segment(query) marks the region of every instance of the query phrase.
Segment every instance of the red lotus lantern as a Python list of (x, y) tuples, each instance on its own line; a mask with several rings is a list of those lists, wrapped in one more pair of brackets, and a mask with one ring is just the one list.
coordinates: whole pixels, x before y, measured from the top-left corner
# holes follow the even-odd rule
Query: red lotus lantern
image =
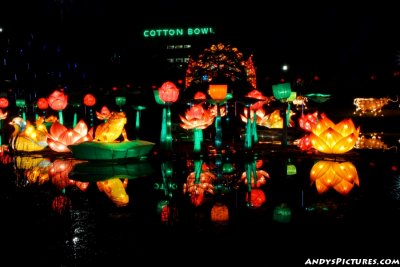
[(158, 90), (159, 95), (160, 99), (166, 103), (172, 103), (176, 102), (179, 96), (179, 90), (175, 85), (174, 83), (167, 81), (168, 82), (164, 82), (160, 88)]
[(4, 97), (1, 97), (0, 100), (0, 108), (7, 108), (9, 104), (8, 100)]
[(86, 94), (84, 97), (84, 103), (85, 105), (91, 107), (89, 106), (94, 106), (96, 103), (96, 98), (91, 94)]
[(51, 108), (54, 110), (59, 111), (59, 121), (62, 125), (63, 123), (63, 118), (62, 109), (63, 111), (66, 107), (68, 103), (68, 96), (63, 93), (62, 91), (56, 90), (48, 97), (48, 99), (47, 100), (50, 107)]
[(48, 105), (54, 110), (59, 111), (65, 109), (68, 103), (68, 96), (63, 93), (62, 91), (56, 90), (48, 97), (47, 102), (48, 100)]
[(39, 109), (44, 110), (48, 108), (49, 106), (48, 102), (46, 98), (43, 97), (38, 99), (37, 104)]

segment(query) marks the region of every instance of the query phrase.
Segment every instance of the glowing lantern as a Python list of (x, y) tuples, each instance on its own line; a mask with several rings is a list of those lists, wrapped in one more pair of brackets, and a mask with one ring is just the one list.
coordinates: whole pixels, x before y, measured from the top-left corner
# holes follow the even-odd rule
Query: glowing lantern
[(228, 86), (225, 84), (210, 84), (209, 87), (208, 93), (214, 101), (222, 101), (226, 99)]
[(312, 126), (310, 137), (311, 143), (314, 148), (319, 151), (324, 153), (339, 154), (345, 153), (353, 149), (359, 137), (360, 127), (356, 128), (351, 119), (343, 119), (339, 124), (334, 124), (331, 120), (327, 118), (325, 114), (321, 114), (321, 118), (315, 126)]
[(116, 104), (120, 107), (120, 111), (122, 111), (122, 106), (126, 104), (126, 97), (122, 96), (117, 96), (115, 99)]
[(9, 104), (8, 100), (6, 99), (8, 98), (2, 97), (0, 99), (0, 108), (7, 108)]
[(315, 183), (317, 191), (321, 194), (327, 191), (328, 189), (333, 188), (338, 192), (343, 195), (345, 195), (349, 193), (356, 183), (359, 187), (359, 179), (357, 171), (354, 165), (350, 162), (344, 162), (328, 161), (322, 160), (315, 163), (310, 172), (310, 179), (312, 183)]
[(172, 150), (172, 143), (171, 120), (171, 112), (170, 105), (175, 102), (176, 102), (179, 96), (179, 89), (171, 82), (168, 81), (163, 83), (161, 87), (158, 90), (158, 95), (161, 101), (165, 103), (163, 106), (162, 124), (160, 138), (161, 148), (167, 151)]
[(93, 139), (92, 134), (88, 130), (87, 126), (83, 120), (80, 120), (76, 126), (72, 129), (69, 129), (64, 126), (56, 121), (50, 128), (49, 132), (49, 136), (47, 137), (47, 141), (48, 145), (53, 151), (60, 152), (72, 152), (67, 146), (74, 144), (78, 144), (87, 141), (92, 141)]
[(208, 93), (215, 102), (216, 102), (217, 112), (215, 120), (215, 127), (216, 131), (215, 140), (215, 146), (218, 151), (221, 148), (222, 144), (222, 131), (221, 118), (220, 103), (226, 99), (228, 86), (225, 84), (210, 84), (209, 87)]
[[(262, 206), (265, 202), (266, 200), (265, 193), (260, 189), (257, 188), (252, 190), (246, 194), (246, 201), (249, 205), (249, 206), (257, 208)], [(250, 198), (249, 196), (250, 194)]]
[(172, 103), (176, 102), (179, 96), (179, 90), (172, 82), (166, 81), (168, 82), (164, 82), (160, 88), (158, 90), (159, 96), (162, 101), (166, 103)]
[(98, 119), (103, 120), (108, 120), (110, 118), (111, 114), (110, 110), (105, 106), (104, 105), (101, 109), (101, 111), (99, 112), (96, 111), (96, 115)]
[(317, 123), (318, 117), (318, 111), (315, 111), (317, 112), (306, 114), (302, 114), (299, 118), (298, 120), (300, 128), (308, 132), (310, 132), (312, 128), (313, 125), (314, 127)]
[(62, 91), (57, 90), (53, 91), (53, 93), (48, 96), (47, 100), (50, 107), (52, 109), (59, 112), (59, 121), (62, 125), (63, 123), (63, 117), (62, 110), (63, 110), (67, 107), (68, 103), (68, 96), (63, 93)]
[(196, 100), (204, 100), (208, 97), (205, 96), (207, 95), (203, 93), (204, 92), (199, 91), (195, 93), (194, 98)]
[(221, 203), (218, 203), (214, 204), (211, 210), (211, 221), (219, 223), (225, 223), (229, 221), (229, 210), (227, 206)]
[(182, 122), (181, 127), (187, 130), (193, 129), (194, 133), (194, 152), (201, 152), (201, 144), (203, 140), (203, 134), (202, 130), (206, 128), (211, 125), (214, 121), (214, 117), (210, 110), (205, 110), (201, 104), (196, 104), (198, 105), (193, 105), (190, 109), (185, 112), (185, 117), (179, 116)]
[(281, 101), (286, 101), (291, 95), (291, 87), (290, 83), (282, 83), (278, 84), (272, 85), (273, 94), (275, 98)]
[(96, 103), (96, 98), (91, 94), (86, 94), (84, 97), (84, 103), (85, 105), (90, 107), (95, 105)]
[(37, 102), (37, 105), (39, 109), (44, 110), (48, 109), (49, 106), (46, 98), (42, 97), (43, 98), (39, 98)]

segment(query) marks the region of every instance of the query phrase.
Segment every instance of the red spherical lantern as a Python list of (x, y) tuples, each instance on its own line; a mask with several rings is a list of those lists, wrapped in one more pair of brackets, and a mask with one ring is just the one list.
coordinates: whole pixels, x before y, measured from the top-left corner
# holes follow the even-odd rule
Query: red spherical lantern
[(84, 97), (84, 103), (85, 105), (91, 107), (89, 106), (94, 106), (96, 103), (96, 98), (91, 94), (86, 94)]
[(1, 97), (0, 100), (0, 108), (7, 108), (9, 104), (8, 100), (4, 97)]
[(46, 98), (42, 97), (43, 98), (39, 98), (37, 102), (38, 108), (42, 110), (43, 110), (47, 109), (49, 105), (48, 106), (48, 102)]
[[(262, 206), (266, 200), (266, 197), (264, 192), (260, 189), (252, 189), (251, 193), (250, 202), (251, 203), (253, 207), (257, 208)], [(249, 198), (247, 194), (246, 197), (246, 201), (249, 202)]]
[(170, 82), (166, 82), (162, 84), (162, 85), (158, 90), (159, 96), (161, 100), (167, 103), (172, 103), (176, 102), (179, 96), (179, 90), (175, 85), (174, 83)]
[(48, 105), (54, 110), (59, 111), (65, 109), (68, 103), (68, 96), (63, 93), (62, 91), (56, 90), (48, 97), (47, 102), (48, 100)]

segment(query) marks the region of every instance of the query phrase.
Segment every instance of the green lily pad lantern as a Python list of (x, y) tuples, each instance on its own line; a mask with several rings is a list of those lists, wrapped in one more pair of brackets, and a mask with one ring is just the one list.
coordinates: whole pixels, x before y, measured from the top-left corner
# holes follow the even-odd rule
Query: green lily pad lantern
[(18, 107), (21, 114), (21, 116), (26, 122), (26, 114), (25, 110), (26, 106), (26, 102), (25, 99), (16, 99), (16, 106)]
[(272, 85), (273, 94), (276, 99), (281, 101), (283, 102), (287, 100), (291, 95), (291, 87), (290, 83), (282, 83), (278, 84)]

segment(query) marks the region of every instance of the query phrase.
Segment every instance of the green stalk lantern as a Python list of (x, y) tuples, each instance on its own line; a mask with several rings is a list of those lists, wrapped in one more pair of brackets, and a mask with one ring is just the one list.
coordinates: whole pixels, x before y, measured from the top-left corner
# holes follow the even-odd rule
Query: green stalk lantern
[(138, 106), (134, 105), (133, 108), (135, 109), (136, 113), (135, 129), (136, 135), (136, 139), (139, 139), (140, 127), (140, 125), (141, 111), (147, 108), (143, 106), (138, 105), (140, 106)]
[(25, 99), (16, 99), (16, 105), (19, 109), (19, 114), (23, 119), (24, 120), (26, 121), (26, 114), (25, 110), (26, 106), (26, 102)]
[(290, 105), (287, 100), (291, 95), (291, 87), (290, 83), (280, 83), (282, 84), (278, 84), (272, 85), (273, 94), (276, 99), (285, 104), (282, 112), (281, 116), (283, 119), (283, 132), (281, 144), (284, 146), (288, 145), (287, 144), (287, 129), (289, 121), (290, 113)]
[[(160, 141), (161, 148), (166, 151), (172, 151), (172, 139), (171, 108), (170, 106), (175, 102), (176, 102), (179, 96), (179, 89), (171, 82), (168, 81), (163, 83), (161, 87), (158, 90), (158, 96), (160, 100), (164, 103), (163, 108)], [(156, 100), (157, 102), (157, 97)]]
[(222, 130), (221, 117), (220, 104), (226, 99), (227, 95), (227, 90), (228, 86), (225, 84), (210, 84), (209, 87), (208, 93), (215, 102), (216, 104), (217, 110), (217, 114), (215, 120), (215, 127), (216, 131), (215, 140), (215, 146), (217, 150), (221, 149), (222, 143)]

